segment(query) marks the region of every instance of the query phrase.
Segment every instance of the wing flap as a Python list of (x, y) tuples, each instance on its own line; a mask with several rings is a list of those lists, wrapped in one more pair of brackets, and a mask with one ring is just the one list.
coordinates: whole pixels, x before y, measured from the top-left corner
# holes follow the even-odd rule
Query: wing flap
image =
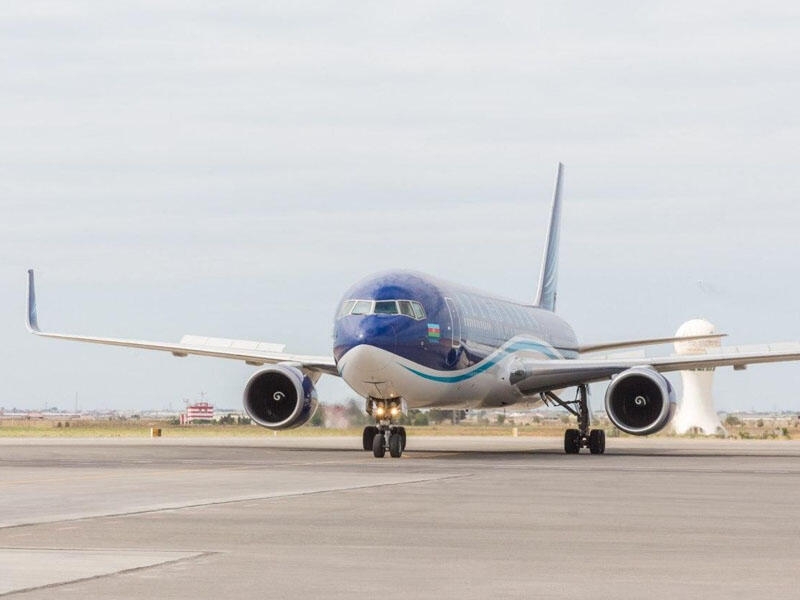
[(215, 349), (225, 348), (248, 351), (258, 351), (270, 353), (282, 353), (285, 348), (284, 344), (232, 339), (209, 337), (194, 335), (184, 335), (181, 339), (180, 344), (200, 347), (217, 348)]
[(577, 351), (582, 354), (626, 348), (638, 347), (688, 341), (701, 340), (720, 339), (727, 336), (727, 334), (710, 334), (704, 335), (675, 337), (653, 338), (608, 342), (582, 345), (578, 346)]
[(738, 367), (755, 364), (796, 361), (800, 360), (800, 342), (783, 342), (750, 346), (710, 348), (703, 353), (688, 355), (673, 355), (646, 359), (657, 371), (664, 372), (680, 370), (723, 367), (727, 366)]

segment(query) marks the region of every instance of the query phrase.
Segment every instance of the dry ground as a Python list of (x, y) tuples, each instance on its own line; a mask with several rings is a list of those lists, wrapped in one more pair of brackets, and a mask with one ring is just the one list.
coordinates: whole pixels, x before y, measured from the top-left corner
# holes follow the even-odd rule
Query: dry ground
[[(164, 437), (246, 437), (277, 436), (284, 437), (361, 436), (361, 426), (339, 429), (307, 426), (296, 429), (274, 432), (252, 425), (201, 424), (185, 426), (173, 425), (166, 421), (150, 419), (84, 420), (58, 421), (46, 419), (27, 420), (0, 420), (0, 437), (105, 438), (123, 438), (150, 437), (152, 428), (160, 428)], [(526, 437), (562, 437), (566, 423), (552, 422), (516, 426), (510, 425), (446, 424), (416, 427), (406, 426), (410, 435), (435, 436), (513, 436)], [(751, 423), (728, 428), (729, 436), (742, 439), (800, 439), (800, 421), (783, 419), (765, 419), (763, 424)], [(620, 436), (619, 432), (606, 424), (605, 429), (610, 437)], [(667, 431), (658, 436), (674, 436)]]

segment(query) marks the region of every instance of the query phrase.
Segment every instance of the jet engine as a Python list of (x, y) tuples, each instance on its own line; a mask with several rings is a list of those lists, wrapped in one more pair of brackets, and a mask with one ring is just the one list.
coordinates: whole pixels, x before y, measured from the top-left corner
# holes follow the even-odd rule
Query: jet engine
[(613, 379), (609, 385), (605, 397), (605, 408), (610, 420), (617, 428), (626, 433), (636, 435), (647, 435), (656, 433), (664, 428), (671, 420), (676, 408), (675, 394), (669, 381), (659, 373), (649, 367), (635, 367), (622, 372)]
[(246, 385), (243, 398), (245, 411), (258, 425), (274, 430), (290, 429), (301, 426), (311, 419), (318, 406), (316, 389), (311, 379), (298, 368), (283, 364), (278, 364), (264, 369), (254, 374)]

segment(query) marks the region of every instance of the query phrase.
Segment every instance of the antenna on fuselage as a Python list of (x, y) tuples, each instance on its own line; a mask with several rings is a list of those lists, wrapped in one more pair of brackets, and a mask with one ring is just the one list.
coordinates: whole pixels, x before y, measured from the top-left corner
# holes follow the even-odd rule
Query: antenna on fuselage
[(555, 311), (557, 295), (558, 263), (558, 253), (560, 233), (561, 203), (561, 198), (563, 186), (563, 178), (564, 166), (559, 161), (558, 166), (555, 190), (551, 209), (549, 226), (545, 242), (543, 258), (535, 304), (539, 307), (551, 311)]

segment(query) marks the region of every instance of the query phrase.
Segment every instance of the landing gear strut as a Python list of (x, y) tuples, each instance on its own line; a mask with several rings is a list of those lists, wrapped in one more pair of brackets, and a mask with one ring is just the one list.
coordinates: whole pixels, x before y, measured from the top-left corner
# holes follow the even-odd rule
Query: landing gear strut
[(566, 429), (564, 437), (564, 449), (567, 454), (578, 454), (581, 448), (589, 448), (591, 454), (603, 454), (605, 450), (605, 431), (598, 429), (590, 429), (590, 415), (588, 401), (588, 387), (584, 384), (578, 387), (576, 398), (571, 401), (564, 401), (552, 392), (543, 392), (542, 398), (546, 404), (561, 406), (577, 418), (578, 429)]
[(374, 415), (378, 424), (364, 427), (362, 438), (362, 444), (365, 451), (372, 450), (374, 457), (379, 458), (384, 457), (387, 450), (392, 458), (400, 458), (406, 446), (406, 432), (404, 427), (392, 424), (392, 417), (400, 414), (399, 407), (396, 403), (390, 403), (388, 407), (386, 401), (372, 400), (367, 400), (367, 413)]

